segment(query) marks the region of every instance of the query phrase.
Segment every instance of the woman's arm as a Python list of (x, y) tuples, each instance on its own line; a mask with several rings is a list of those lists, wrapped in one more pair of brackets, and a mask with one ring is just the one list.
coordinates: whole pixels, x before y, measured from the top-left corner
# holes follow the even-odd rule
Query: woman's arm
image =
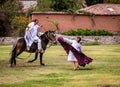
[(73, 40), (66, 38), (63, 37), (64, 41), (68, 43), (72, 43), (76, 40)]
[(82, 52), (82, 48), (81, 45), (77, 47), (77, 50), (80, 52)]

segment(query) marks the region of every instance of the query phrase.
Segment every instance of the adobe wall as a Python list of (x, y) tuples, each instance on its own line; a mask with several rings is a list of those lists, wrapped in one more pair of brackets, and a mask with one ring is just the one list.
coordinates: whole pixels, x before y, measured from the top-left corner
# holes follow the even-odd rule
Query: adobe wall
[(49, 20), (56, 21), (59, 23), (60, 32), (62, 32), (67, 31), (71, 29), (76, 29), (78, 28), (87, 29), (85, 28), (97, 30), (100, 29), (104, 29), (108, 31), (110, 31), (114, 33), (119, 32), (120, 34), (120, 16), (113, 16), (107, 15), (103, 16), (101, 15), (93, 16), (89, 16), (82, 14), (73, 15), (69, 14), (50, 13), (33, 13), (32, 15), (32, 19), (37, 19), (39, 20), (39, 24), (43, 25), (43, 28), (42, 26), (41, 31), (51, 30), (55, 30), (56, 29), (55, 25), (50, 22), (49, 21)]

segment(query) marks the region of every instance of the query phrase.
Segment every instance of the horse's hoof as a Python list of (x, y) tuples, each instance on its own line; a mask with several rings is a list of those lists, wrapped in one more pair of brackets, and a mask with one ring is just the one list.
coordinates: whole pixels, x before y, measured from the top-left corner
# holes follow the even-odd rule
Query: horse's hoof
[(41, 65), (44, 66), (46, 65), (42, 63)]
[(31, 61), (26, 62), (28, 63), (32, 63), (34, 61), (29, 60)]
[(10, 65), (11, 68), (14, 66)]
[(13, 66), (14, 65), (10, 64), (10, 67), (13, 68)]

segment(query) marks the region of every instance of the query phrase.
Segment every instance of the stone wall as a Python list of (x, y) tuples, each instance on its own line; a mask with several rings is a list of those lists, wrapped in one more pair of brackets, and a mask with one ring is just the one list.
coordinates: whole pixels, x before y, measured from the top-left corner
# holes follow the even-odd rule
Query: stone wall
[[(120, 36), (81, 36), (82, 40), (82, 43), (86, 43), (84, 44), (95, 42), (97, 39), (98, 43), (103, 44), (120, 44)], [(17, 41), (20, 37), (0, 37), (0, 44), (5, 44), (3, 45), (12, 44)], [(71, 39), (74, 39), (76, 37), (74, 36), (63, 36)]]
[(0, 44), (9, 45), (7, 44), (12, 44), (17, 41), (20, 37), (0, 37)]
[[(88, 43), (92, 43), (96, 41), (100, 44), (120, 44), (120, 36), (84, 36), (80, 37), (82, 38), (82, 43), (87, 44)], [(66, 36), (67, 38), (71, 38), (72, 39), (76, 37), (74, 36), (75, 37), (71, 36)]]

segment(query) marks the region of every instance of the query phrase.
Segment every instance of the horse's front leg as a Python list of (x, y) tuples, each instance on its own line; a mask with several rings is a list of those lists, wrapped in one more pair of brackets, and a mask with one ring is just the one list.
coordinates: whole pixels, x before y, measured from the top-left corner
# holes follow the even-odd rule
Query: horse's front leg
[(43, 64), (42, 61), (43, 53), (40, 53), (40, 65), (45, 66), (44, 62)]
[(35, 61), (38, 57), (38, 52), (35, 53), (35, 58), (33, 60), (29, 60), (28, 63), (31, 63)]

